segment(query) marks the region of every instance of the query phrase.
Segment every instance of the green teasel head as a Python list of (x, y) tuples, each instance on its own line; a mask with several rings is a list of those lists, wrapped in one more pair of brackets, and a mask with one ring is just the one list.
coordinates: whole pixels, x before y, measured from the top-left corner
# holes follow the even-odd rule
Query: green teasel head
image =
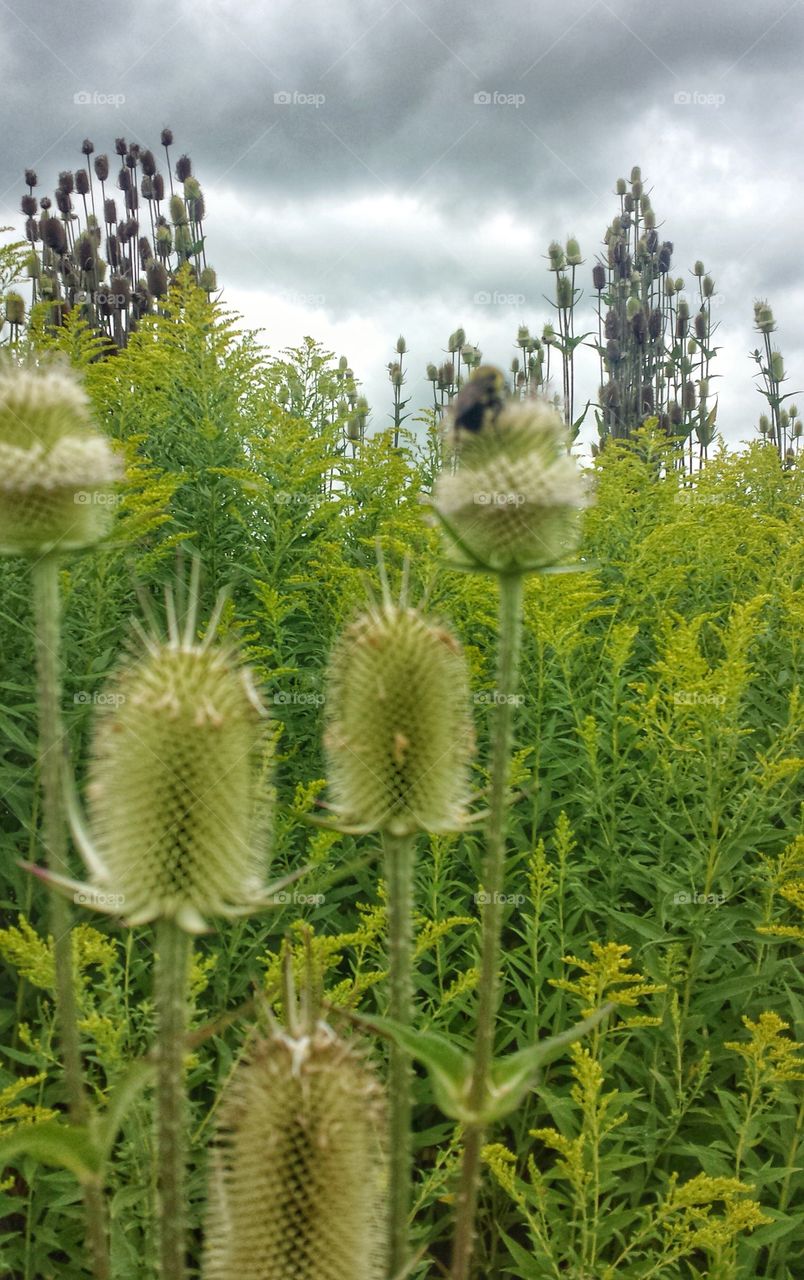
[(444, 530), (448, 557), (459, 568), (496, 573), (522, 573), (549, 567), (566, 558), (577, 546), (580, 537), (579, 512), (588, 504), (584, 479), (574, 459), (569, 455), (567, 430), (559, 411), (542, 399), (508, 401), (489, 427), (459, 439), (454, 456), (437, 477), (431, 505)]
[(0, 554), (39, 556), (52, 552), (85, 548), (98, 542), (108, 531), (115, 503), (115, 485), (122, 475), (122, 466), (108, 440), (93, 427), (89, 399), (70, 369), (59, 364), (21, 366), (7, 359), (0, 363)]
[(216, 644), (214, 619), (202, 641), (197, 640), (197, 571), (195, 566), (189, 607), (181, 629), (170, 594), (168, 598), (169, 633), (166, 640), (140, 630), (141, 650), (124, 662), (102, 695), (93, 738), (87, 791), (89, 863), (98, 894), (113, 895), (129, 925), (168, 917), (189, 932), (203, 932), (210, 917), (243, 915), (259, 908), (269, 892), (264, 883), (271, 794), (264, 781), (272, 743), (265, 709), (248, 669), (241, 664), (234, 648)]
[(464, 824), (469, 796), (469, 766), (474, 747), (473, 727), (469, 709), (469, 680), (462, 651), (451, 631), (404, 602), (393, 603), (387, 590), (382, 604), (373, 604), (344, 629), (332, 652), (327, 683), (325, 744), (330, 790), (338, 822), (347, 830), (386, 832), (393, 835), (456, 830)]
[(319, 1021), (311, 1029), (287, 1031), (278, 1027), (254, 1040), (226, 1087), (218, 1110), (217, 1139), (212, 1154), (202, 1280), (344, 1280), (381, 1280), (385, 1273), (385, 1204), (387, 1196), (386, 1156), (383, 1135), (385, 1106), (382, 1088), (365, 1055)]

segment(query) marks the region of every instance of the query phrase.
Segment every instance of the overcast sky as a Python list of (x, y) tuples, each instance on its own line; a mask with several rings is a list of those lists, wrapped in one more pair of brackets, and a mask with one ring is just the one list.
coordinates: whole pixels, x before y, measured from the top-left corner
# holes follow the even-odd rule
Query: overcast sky
[[(770, 298), (793, 391), (804, 384), (804, 301), (802, 111), (803, 0), (673, 0), (568, 0), (554, 4), (503, 0), (267, 0), (263, 4), (210, 0), (0, 0), (0, 80), (5, 107), (0, 169), (0, 222), (22, 227), (19, 205), (24, 167), (36, 167), (44, 195), (62, 169), (79, 165), (82, 138), (111, 153), (117, 135), (157, 150), (162, 126), (173, 128), (177, 154), (188, 151), (207, 203), (207, 251), (229, 301), (276, 352), (310, 334), (349, 359), (372, 402), (374, 423), (382, 424), (391, 402), (386, 370), (400, 332), (408, 339), (412, 408), (429, 400), (424, 365), (439, 360), (449, 333), (461, 324), (486, 358), (509, 365), (518, 323), (538, 334), (550, 316), (545, 252), (550, 239), (578, 235), (587, 264), (580, 272), (586, 286), (607, 224), (617, 211), (613, 184), (639, 163), (665, 238), (675, 242), (674, 271), (689, 280), (694, 259), (703, 258), (717, 285), (719, 427), (730, 444), (751, 437), (762, 405), (753, 376), (753, 299)], [(581, 393), (595, 395), (596, 356), (582, 355)], [(583, 329), (593, 327), (592, 291), (580, 305)]]

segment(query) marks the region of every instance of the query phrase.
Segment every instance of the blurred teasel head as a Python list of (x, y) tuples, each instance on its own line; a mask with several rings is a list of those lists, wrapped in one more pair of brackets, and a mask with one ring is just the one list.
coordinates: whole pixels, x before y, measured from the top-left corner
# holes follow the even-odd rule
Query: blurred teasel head
[(107, 155), (103, 154), (95, 157), (94, 166), (96, 176), (102, 183), (108, 179), (109, 171), (109, 163)]
[(339, 1037), (320, 1020), (311, 1028), (275, 1029), (255, 1039), (225, 1088), (217, 1114), (217, 1137), (212, 1153), (202, 1280), (319, 1280), (381, 1280), (386, 1273), (386, 1183), (385, 1102), (382, 1088), (365, 1054)]
[(189, 156), (185, 154), (177, 159), (175, 172), (176, 177), (179, 181), (184, 182), (192, 176), (192, 163)]
[(114, 484), (120, 477), (120, 466), (107, 440), (93, 428), (88, 397), (70, 371), (59, 366), (27, 367), (4, 362), (0, 367), (0, 553), (40, 556), (54, 550), (72, 550), (95, 544), (108, 530)]
[(141, 632), (144, 651), (125, 662), (109, 685), (103, 711), (96, 721), (87, 789), (92, 880), (99, 887), (122, 896), (122, 912), (131, 925), (169, 917), (188, 932), (204, 931), (208, 917), (244, 914), (264, 896), (265, 843), (269, 801), (262, 782), (269, 746), (266, 711), (247, 670), (230, 647), (215, 645), (215, 623), (200, 642), (197, 637), (197, 592), (191, 589), (191, 605), (180, 627), (170, 600), (168, 639)]
[(343, 632), (332, 653), (327, 685), (325, 746), (329, 784), (338, 821), (348, 830), (380, 831), (395, 835), (456, 830), (463, 825), (469, 792), (468, 775), (473, 744), (468, 675), (462, 651), (452, 632), (403, 603), (392, 603), (386, 588), (384, 601), (360, 614)]

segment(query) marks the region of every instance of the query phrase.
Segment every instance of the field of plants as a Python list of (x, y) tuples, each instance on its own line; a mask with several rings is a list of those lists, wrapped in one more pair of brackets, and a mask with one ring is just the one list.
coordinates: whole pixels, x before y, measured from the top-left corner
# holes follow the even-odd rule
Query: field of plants
[[(621, 223), (594, 278), (600, 331), (576, 334), (576, 245), (551, 246), (558, 317), (545, 342), (520, 331), (508, 389), (457, 330), (446, 363), (428, 369), (434, 401), (418, 408), (403, 398), (405, 339), (390, 364), (391, 426), (369, 429), (350, 365), (310, 339), (278, 356), (226, 309), (203, 255), (203, 198), (179, 163), (168, 252), (149, 256), (138, 310), (128, 284), (103, 293), (92, 221), (69, 248), (46, 215), (27, 236), (37, 262), (32, 316), (5, 298), (11, 337), (0, 368), (0, 826), (2, 881), (0, 944), (0, 1271), (11, 1280), (235, 1280), (468, 1280), (800, 1280), (804, 1273), (804, 838), (801, 833), (801, 461), (796, 410), (785, 409), (770, 308), (755, 310), (768, 415), (758, 441), (732, 452), (718, 441), (709, 380), (711, 279), (696, 267), (694, 320), (681, 310), (638, 174), (618, 195)], [(588, 466), (571, 455), (584, 415), (573, 403), (575, 349), (591, 342), (602, 373), (597, 442)], [(115, 269), (130, 283), (139, 274), (134, 244)], [(67, 293), (77, 270), (96, 282), (80, 299)]]

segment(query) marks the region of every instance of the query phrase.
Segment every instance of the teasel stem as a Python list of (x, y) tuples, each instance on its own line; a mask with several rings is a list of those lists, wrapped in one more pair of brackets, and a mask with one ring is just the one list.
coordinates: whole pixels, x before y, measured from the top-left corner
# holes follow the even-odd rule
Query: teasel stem
[(191, 944), (189, 936), (171, 919), (162, 918), (156, 924), (155, 997), (156, 1019), (156, 1114), (157, 1188), (159, 1228), (159, 1275), (162, 1280), (186, 1280), (186, 1217), (185, 1202), (186, 1124), (184, 1090), (184, 1060), (187, 1014), (187, 991)]
[[(39, 759), (42, 794), (42, 831), (48, 870), (59, 875), (69, 874), (67, 858), (67, 832), (63, 796), (63, 741), (65, 736), (61, 713), (59, 560), (57, 553), (49, 553), (32, 565), (32, 587), (35, 628), (39, 718)], [(70, 1118), (73, 1124), (85, 1126), (89, 1118), (89, 1105), (84, 1085), (76, 1005), (69, 907), (59, 893), (53, 891), (50, 895), (50, 928), (54, 942), (55, 1006)], [(111, 1275), (103, 1193), (99, 1182), (82, 1181), (87, 1243), (94, 1280), (110, 1280)]]
[[(412, 1198), (412, 1068), (409, 1055), (396, 1043), (392, 1043), (390, 1054), (389, 1090), (390, 1096), (390, 1194), (389, 1277), (404, 1274), (409, 1258), (409, 1220)], [(410, 836), (393, 836), (385, 832), (383, 838), (388, 896), (388, 922), (390, 977), (390, 1018), (406, 1028), (412, 1024), (412, 942), (414, 839)]]
[[(493, 1058), (495, 1025), (499, 994), (498, 973), (502, 919), (502, 902), (505, 878), (507, 810), (506, 795), (513, 739), (513, 714), (518, 678), (522, 623), (523, 574), (500, 574), (499, 632), (496, 697), (493, 709), (489, 813), (483, 877), (484, 902), (482, 906), (479, 998), (473, 1068), (468, 1099), (469, 1109), (479, 1114), (486, 1104)], [(469, 1280), (485, 1127), (479, 1120), (465, 1124), (463, 1134), (463, 1153), (457, 1201), (451, 1272), (451, 1280)]]

